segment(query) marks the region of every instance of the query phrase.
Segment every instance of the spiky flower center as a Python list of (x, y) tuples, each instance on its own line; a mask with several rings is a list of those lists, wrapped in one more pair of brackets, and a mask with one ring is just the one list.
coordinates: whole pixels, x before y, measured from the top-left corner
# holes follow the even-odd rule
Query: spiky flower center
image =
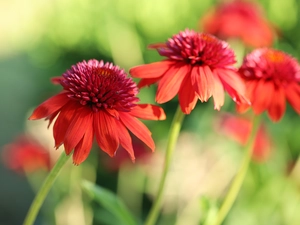
[(276, 83), (282, 83), (280, 84), (287, 83), (293, 81), (300, 82), (300, 67), (296, 59), (285, 53), (281, 51), (272, 49), (262, 48), (264, 49), (259, 49), (255, 50), (247, 56), (244, 60), (243, 64), (240, 69), (241, 75), (250, 80), (253, 79), (264, 79), (267, 81), (272, 81)]
[(84, 61), (72, 66), (72, 68), (64, 73), (60, 82), (63, 87), (68, 93), (68, 97), (79, 102), (82, 105), (91, 107), (93, 111), (98, 111), (102, 109), (115, 109), (119, 111), (130, 111), (138, 100), (136, 96), (138, 92), (136, 85), (131, 78), (128, 78), (125, 72), (118, 67), (113, 65), (112, 63), (103, 63), (103, 61), (89, 60), (88, 62)]
[(183, 31), (169, 39), (164, 46), (158, 46), (157, 49), (160, 55), (168, 57), (169, 59), (183, 61), (188, 64), (193, 65), (205, 65), (209, 66), (213, 68), (227, 67), (231, 67), (236, 63), (235, 59), (234, 52), (231, 50), (226, 42), (222, 41), (211, 35), (202, 33), (198, 33), (192, 30), (188, 30)]

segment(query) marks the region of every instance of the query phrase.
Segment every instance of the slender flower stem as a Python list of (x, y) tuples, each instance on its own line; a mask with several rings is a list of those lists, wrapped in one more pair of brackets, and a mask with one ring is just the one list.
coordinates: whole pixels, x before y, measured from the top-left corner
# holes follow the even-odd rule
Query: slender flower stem
[(260, 120), (259, 116), (254, 116), (252, 124), (252, 130), (246, 145), (242, 162), (241, 163), (239, 170), (234, 179), (227, 194), (221, 207), (216, 217), (217, 218), (214, 224), (214, 225), (218, 225), (222, 224), (223, 221), (227, 215), (236, 199), (242, 185), (248, 169), (251, 159), (253, 147), (254, 147), (255, 139), (259, 125)]
[(179, 134), (184, 117), (184, 115), (180, 108), (180, 106), (179, 105), (175, 114), (170, 128), (167, 146), (165, 156), (164, 167), (162, 173), (156, 198), (146, 220), (145, 225), (153, 225), (156, 223), (162, 203), (163, 195), (166, 179), (170, 166), (173, 153)]
[(50, 172), (47, 177), (39, 191), (36, 195), (30, 207), (26, 217), (24, 221), (23, 225), (32, 225), (34, 222), (41, 206), (54, 182), (60, 171), (67, 161), (69, 157), (63, 152), (58, 160), (55, 165)]

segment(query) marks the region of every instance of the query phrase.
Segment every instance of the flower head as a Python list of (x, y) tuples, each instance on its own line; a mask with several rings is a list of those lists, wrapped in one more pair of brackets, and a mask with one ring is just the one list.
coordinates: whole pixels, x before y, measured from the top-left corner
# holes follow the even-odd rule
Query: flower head
[(4, 146), (3, 151), (2, 158), (6, 166), (10, 169), (15, 171), (19, 173), (24, 173), (33, 172), (38, 170), (43, 169), (49, 170), (51, 166), (51, 162), (50, 157), (48, 150), (32, 138), (24, 135), (16, 138), (17, 139), (13, 142)]
[(130, 69), (130, 73), (133, 77), (142, 78), (138, 87), (148, 86), (154, 83), (158, 82), (158, 89), (156, 95), (156, 101), (159, 103), (164, 103), (172, 99), (178, 94), (181, 108), (184, 113), (189, 114), (195, 106), (198, 99), (202, 102), (206, 102), (213, 95), (215, 109), (219, 110), (224, 103), (224, 88), (237, 103), (246, 102), (243, 96), (245, 90), (243, 81), (239, 77), (234, 68), (235, 60), (234, 52), (229, 47), (227, 43), (218, 39), (212, 35), (201, 33), (186, 29), (170, 38), (166, 43), (150, 45), (150, 47), (156, 49), (160, 55), (167, 58), (162, 61), (139, 66)]
[[(247, 96), (251, 102), (254, 113), (259, 114), (266, 110), (268, 111), (268, 114), (272, 121), (277, 121), (281, 119), (285, 111), (286, 101), (287, 100), (298, 114), (300, 113), (300, 67), (296, 59), (281, 51), (272, 49), (262, 48), (264, 49), (257, 49), (246, 56), (242, 65), (239, 70), (241, 77), (245, 79), (247, 88)], [(239, 105), (238, 110), (242, 112), (250, 106), (245, 105)]]
[(272, 45), (274, 38), (274, 32), (272, 26), (266, 20), (263, 16), (260, 9), (255, 3), (238, 0), (233, 1), (227, 2), (219, 5), (213, 10), (208, 13), (201, 19), (200, 23), (204, 31), (212, 34), (223, 39), (234, 38), (240, 38), (244, 43), (253, 47), (264, 47)]
[[(219, 125), (218, 123), (217, 130), (241, 144), (246, 146), (252, 127), (251, 121), (245, 118), (236, 117), (236, 116), (228, 114), (223, 114), (220, 118)], [(271, 150), (271, 141), (269, 136), (264, 126), (261, 125), (258, 130), (256, 135), (254, 144), (252, 157), (254, 161), (260, 162), (264, 162), (269, 158)]]
[(53, 133), (55, 141), (55, 147), (57, 148), (62, 144), (64, 144), (66, 154), (70, 154), (74, 148), (73, 160), (76, 165), (82, 163), (88, 156), (95, 136), (98, 144), (101, 149), (112, 157), (120, 145), (124, 147), (134, 161), (134, 152), (132, 147), (131, 138), (128, 130), (145, 143), (150, 148), (154, 151), (155, 145), (151, 137), (151, 133), (145, 125), (139, 121), (136, 117), (150, 120), (156, 120), (165, 119), (164, 111), (159, 107), (148, 104), (136, 104), (140, 100), (136, 97), (138, 89), (132, 79), (128, 77), (126, 73), (117, 66), (115, 66), (111, 63), (104, 63), (103, 61), (91, 60), (78, 63), (65, 72), (61, 77), (53, 79), (55, 83), (60, 83), (64, 90), (60, 93), (47, 100), (37, 107), (29, 119), (38, 119), (45, 118), (49, 119), (51, 123), (54, 118), (57, 117), (53, 127)]

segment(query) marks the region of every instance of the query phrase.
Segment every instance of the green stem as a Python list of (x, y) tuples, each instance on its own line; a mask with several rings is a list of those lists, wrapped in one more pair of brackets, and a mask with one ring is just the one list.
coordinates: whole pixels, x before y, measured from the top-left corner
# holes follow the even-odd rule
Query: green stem
[(146, 219), (145, 225), (153, 225), (156, 223), (161, 207), (162, 203), (163, 195), (166, 179), (170, 166), (173, 153), (179, 134), (184, 117), (184, 115), (180, 108), (180, 106), (179, 105), (175, 114), (170, 128), (168, 141), (165, 156), (164, 166), (158, 189), (157, 195), (154, 203)]
[(240, 190), (247, 172), (251, 159), (253, 147), (254, 147), (255, 139), (259, 125), (259, 118), (258, 116), (254, 116), (252, 124), (252, 130), (249, 138), (245, 148), (243, 159), (240, 166), (239, 170), (234, 179), (227, 194), (221, 207), (216, 217), (217, 218), (214, 224), (215, 225), (220, 225), (228, 214), (232, 206), (235, 201)]
[(24, 225), (32, 225), (34, 222), (41, 206), (54, 182), (60, 171), (65, 164), (69, 157), (63, 152), (58, 160), (55, 165), (50, 172), (47, 177), (39, 191), (36, 195), (34, 200), (31, 205), (28, 212), (23, 224)]

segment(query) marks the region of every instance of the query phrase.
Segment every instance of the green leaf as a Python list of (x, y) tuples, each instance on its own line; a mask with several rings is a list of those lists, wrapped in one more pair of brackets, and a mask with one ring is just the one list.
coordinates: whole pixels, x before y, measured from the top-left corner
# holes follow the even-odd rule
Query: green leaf
[(104, 188), (98, 186), (92, 183), (87, 181), (83, 181), (82, 184), (83, 190), (87, 192), (94, 200), (100, 204), (113, 215), (116, 219), (120, 221), (118, 224), (127, 225), (136, 225), (138, 224), (134, 217), (129, 211), (123, 202), (112, 192)]

